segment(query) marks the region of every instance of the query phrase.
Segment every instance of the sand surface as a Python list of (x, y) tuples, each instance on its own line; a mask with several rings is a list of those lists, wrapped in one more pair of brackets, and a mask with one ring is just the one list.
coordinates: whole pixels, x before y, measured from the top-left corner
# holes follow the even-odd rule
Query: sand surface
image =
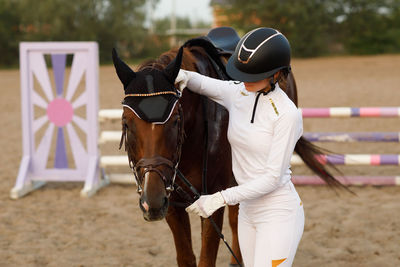
[[(1, 70), (0, 74), (1, 96), (0, 100), (1, 118), (0, 142), (2, 150), (0, 164), (0, 266), (176, 266), (175, 251), (171, 234), (165, 221), (149, 223), (144, 221), (138, 205), (138, 196), (133, 185), (111, 184), (87, 200), (78, 197), (83, 183), (51, 183), (19, 200), (9, 200), (9, 192), (15, 183), (22, 152), (21, 142), (20, 85), (18, 70)], [(351, 187), (357, 196), (344, 193), (337, 195), (326, 187), (298, 186), (298, 191), (304, 203), (306, 218), (305, 231), (296, 256), (294, 266), (322, 266), (326, 267), (343, 266), (400, 266), (400, 187)], [(385, 55), (387, 56), (341, 57), (293, 60), (293, 67), (298, 87), (300, 107), (355, 106), (400, 106), (400, 55)], [(304, 119), (305, 131), (400, 131), (399, 118), (363, 119)], [(102, 66), (100, 70), (100, 108), (119, 108), (123, 93), (112, 66)], [(400, 153), (399, 144), (364, 143), (360, 144), (321, 144), (325, 147), (341, 153)], [(346, 175), (400, 175), (400, 167), (364, 167), (340, 167)], [(200, 245), (200, 224), (198, 218), (192, 217), (195, 252), (198, 256)], [(216, 266), (228, 266), (229, 253), (222, 243)], [(102, 146), (102, 154), (124, 154), (118, 151), (117, 144)], [(102, 125), (102, 129), (119, 129), (119, 123)], [(297, 175), (310, 173), (301, 166), (293, 169)], [(223, 233), (230, 239), (230, 229), (224, 226)], [(127, 167), (117, 171), (129, 171)]]

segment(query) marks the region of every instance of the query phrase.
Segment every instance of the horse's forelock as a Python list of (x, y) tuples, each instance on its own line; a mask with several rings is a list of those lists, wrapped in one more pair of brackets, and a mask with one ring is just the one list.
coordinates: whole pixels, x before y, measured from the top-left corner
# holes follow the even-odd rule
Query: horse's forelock
[[(162, 54), (156, 59), (152, 59), (145, 62), (139, 65), (137, 71), (139, 71), (150, 68), (151, 69), (163, 70), (176, 56), (178, 52), (178, 49), (173, 49)], [(188, 70), (195, 70), (195, 68), (192, 63), (196, 61), (196, 60), (193, 55), (189, 49), (185, 48), (183, 51), (183, 55), (181, 68)]]

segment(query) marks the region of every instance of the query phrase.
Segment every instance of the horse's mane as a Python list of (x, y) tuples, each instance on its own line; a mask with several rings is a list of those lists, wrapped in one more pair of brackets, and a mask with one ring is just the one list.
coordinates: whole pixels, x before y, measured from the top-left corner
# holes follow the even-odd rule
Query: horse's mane
[[(179, 48), (175, 48), (161, 54), (158, 58), (148, 60), (144, 62), (138, 66), (137, 71), (140, 71), (148, 68), (152, 69), (163, 70), (176, 56), (178, 52)], [(183, 50), (182, 61), (181, 68), (194, 71), (197, 70), (196, 63), (197, 59), (194, 54), (199, 55), (205, 58), (207, 57), (206, 53), (203, 48), (199, 47), (185, 47)]]

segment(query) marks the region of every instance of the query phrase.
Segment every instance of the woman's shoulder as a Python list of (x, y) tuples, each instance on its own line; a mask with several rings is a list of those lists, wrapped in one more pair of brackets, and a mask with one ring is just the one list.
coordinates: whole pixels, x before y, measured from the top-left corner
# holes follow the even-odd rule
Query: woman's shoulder
[(244, 83), (240, 81), (239, 81), (230, 80), (226, 81), (228, 85), (235, 89), (240, 90), (245, 88)]
[(246, 91), (245, 88), (244, 83), (242, 82), (230, 80), (226, 80), (228, 81), (223, 81), (223, 87), (225, 88), (226, 92), (227, 93), (228, 93), (234, 98), (241, 93), (243, 94), (244, 91)]
[(275, 101), (275, 108), (280, 111), (279, 112), (279, 117), (286, 117), (290, 118), (294, 120), (298, 119), (300, 117), (301, 119), (301, 113), (300, 111), (293, 102), (281, 88), (277, 87), (275, 91), (274, 89), (274, 93), (271, 97), (271, 101)]

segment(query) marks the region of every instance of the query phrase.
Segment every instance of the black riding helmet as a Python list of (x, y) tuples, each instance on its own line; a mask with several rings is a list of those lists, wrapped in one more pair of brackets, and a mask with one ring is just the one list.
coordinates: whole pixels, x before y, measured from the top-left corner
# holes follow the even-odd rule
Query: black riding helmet
[(290, 44), (284, 35), (275, 29), (262, 27), (255, 29), (243, 36), (236, 47), (234, 54), (229, 58), (226, 69), (228, 73), (233, 79), (244, 82), (255, 82), (270, 77), (281, 69), (290, 69)]

